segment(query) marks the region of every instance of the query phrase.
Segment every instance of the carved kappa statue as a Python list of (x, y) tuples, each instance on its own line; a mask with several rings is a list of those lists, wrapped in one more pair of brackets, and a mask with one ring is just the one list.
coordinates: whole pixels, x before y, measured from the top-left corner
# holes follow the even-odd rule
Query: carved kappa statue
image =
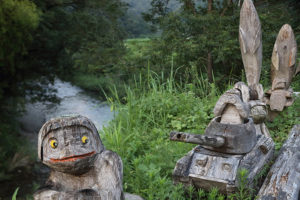
[(37, 191), (34, 195), (34, 200), (55, 199), (88, 199), (117, 200), (124, 199), (122, 184), (123, 172), (123, 168), (121, 158), (115, 153), (105, 149), (95, 126), (88, 118), (78, 115), (76, 116), (66, 116), (50, 120), (44, 124), (39, 133), (38, 140), (38, 154), (39, 158), (43, 163), (51, 168), (51, 172), (45, 186)]

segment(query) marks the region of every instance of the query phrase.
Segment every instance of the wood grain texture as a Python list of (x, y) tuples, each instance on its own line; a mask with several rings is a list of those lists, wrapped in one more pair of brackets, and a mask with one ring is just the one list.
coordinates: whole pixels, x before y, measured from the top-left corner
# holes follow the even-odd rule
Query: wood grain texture
[(280, 89), (284, 89), (287, 90), (290, 86), (293, 77), (295, 72), (295, 68), (297, 51), (297, 45), (293, 31), (290, 25), (286, 24), (284, 25), (283, 25), (278, 35), (273, 49), (271, 67), (271, 72), (272, 90)]
[(217, 116), (221, 116), (221, 121), (222, 123), (233, 124), (242, 124), (244, 121), (244, 119), (248, 119), (249, 115), (249, 109), (248, 105), (244, 102), (243, 101), (241, 97), (241, 92), (237, 89), (231, 89), (227, 91), (219, 98), (214, 108), (214, 115)]
[(293, 31), (290, 25), (286, 24), (282, 26), (282, 27), (278, 35), (273, 49), (271, 67), (271, 75), (272, 87), (266, 94), (265, 102), (270, 106), (270, 111), (280, 112), (286, 107), (292, 105), (293, 101), (292, 94), (293, 93), (290, 88), (291, 82), (294, 75), (295, 75), (296, 65), (297, 45)]
[(259, 100), (252, 100), (247, 103), (249, 103), (250, 111), (250, 116), (253, 120), (255, 124), (260, 124), (264, 122), (267, 116), (267, 108), (266, 104)]
[(217, 187), (219, 191), (224, 194), (230, 194), (237, 191), (239, 183), (237, 178), (238, 174), (238, 170), (243, 168), (247, 169), (249, 173), (248, 180), (249, 186), (252, 187), (256, 177), (268, 162), (272, 159), (274, 151), (274, 143), (272, 139), (263, 135), (257, 135), (257, 142), (249, 153), (237, 155), (233, 154), (222, 153), (199, 146), (196, 147), (186, 155), (179, 160), (178, 161), (173, 172), (173, 177), (174, 183), (182, 183), (187, 186), (193, 185), (195, 187), (204, 189), (208, 191), (215, 187)]
[(263, 167), (271, 161), (274, 155), (275, 147), (275, 145), (271, 137), (267, 137), (263, 135), (258, 135), (258, 140), (255, 146), (250, 152), (245, 155), (241, 161), (239, 168), (242, 169), (242, 168), (247, 169), (248, 173), (248, 177), (247, 178), (249, 182), (249, 184), (252, 184), (256, 176), (263, 168)]
[(226, 124), (242, 124), (244, 121), (242, 117), (240, 115), (235, 105), (229, 104), (228, 103), (225, 107), (221, 116), (221, 123)]
[(177, 184), (181, 183), (187, 186), (192, 185), (191, 179), (189, 177), (189, 169), (191, 165), (192, 158), (197, 148), (196, 146), (194, 149), (193, 149), (180, 159), (176, 162), (175, 168), (174, 168), (172, 176), (173, 176), (173, 181), (176, 185)]
[(215, 147), (221, 147), (225, 144), (225, 140), (223, 137), (219, 136), (215, 136), (211, 135), (212, 136), (196, 134), (192, 134), (181, 132), (176, 132), (174, 131), (170, 133), (170, 140), (172, 141), (176, 141), (188, 143), (197, 144)]
[(137, 195), (133, 194), (125, 193), (124, 197), (125, 195), (125, 200), (145, 200), (143, 198)]
[(218, 148), (219, 147), (212, 147), (204, 145), (202, 146), (206, 148), (217, 152), (233, 154), (244, 154), (249, 152), (254, 147), (256, 142), (257, 142), (256, 137), (256, 133), (254, 124), (252, 119), (250, 118), (246, 120), (249, 120), (242, 124), (226, 124), (220, 123), (221, 117), (215, 117), (210, 123), (207, 127), (205, 131), (205, 135), (212, 136), (219, 136), (223, 137), (226, 141), (224, 145)]
[(300, 125), (295, 125), (291, 131), (287, 140), (282, 147), (279, 155), (268, 174), (258, 194), (258, 199), (263, 200), (279, 199), (282, 200), (299, 200), (300, 182)]
[(247, 82), (250, 88), (256, 89), (255, 87), (259, 84), (262, 62), (262, 37), (261, 26), (259, 18), (255, 8), (253, 4), (252, 0), (244, 0), (240, 13), (239, 37), (241, 52), (247, 80)]
[[(39, 156), (44, 164), (51, 168), (51, 172), (45, 187), (37, 191), (34, 195), (34, 200), (53, 199), (89, 199), (122, 200), (124, 199), (122, 183), (123, 177), (123, 167), (121, 158), (115, 153), (104, 148), (99, 135), (94, 125), (89, 119), (82, 116), (64, 116), (46, 122), (39, 134)], [(56, 145), (52, 145), (52, 140), (56, 140)]]
[(223, 193), (227, 193), (227, 188), (226, 190), (228, 184), (234, 184), (236, 179), (237, 173), (238, 168), (240, 160), (238, 157), (233, 156), (225, 158), (218, 156), (210, 156), (203, 154), (198, 153), (194, 154), (189, 172), (189, 175), (197, 187), (209, 190), (213, 187), (218, 187), (219, 191)]
[(250, 88), (245, 83), (240, 81), (240, 82), (235, 83), (234, 88), (235, 89), (239, 90), (241, 94), (242, 101), (245, 102), (249, 102), (250, 100)]

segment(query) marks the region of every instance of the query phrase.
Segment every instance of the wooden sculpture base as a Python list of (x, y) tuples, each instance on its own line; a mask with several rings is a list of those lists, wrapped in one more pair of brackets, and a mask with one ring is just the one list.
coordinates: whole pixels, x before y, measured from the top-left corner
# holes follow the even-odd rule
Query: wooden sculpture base
[(237, 155), (220, 153), (197, 146), (186, 155), (177, 161), (173, 174), (173, 180), (175, 184), (181, 183), (187, 186), (192, 185), (197, 188), (201, 188), (207, 190), (217, 187), (220, 192), (227, 195), (237, 191), (238, 185), (238, 170), (245, 168), (248, 172), (248, 177), (249, 185), (252, 185), (256, 175), (260, 173), (264, 166), (273, 158), (274, 150), (274, 143), (272, 139), (263, 135), (257, 135), (257, 142), (253, 149), (248, 154)]

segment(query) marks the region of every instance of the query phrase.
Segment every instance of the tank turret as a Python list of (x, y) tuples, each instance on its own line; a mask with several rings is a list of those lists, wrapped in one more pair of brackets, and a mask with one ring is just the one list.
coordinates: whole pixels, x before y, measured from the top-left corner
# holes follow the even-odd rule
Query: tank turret
[(233, 154), (244, 154), (250, 152), (255, 145), (257, 141), (256, 132), (253, 121), (250, 117), (247, 122), (242, 124), (226, 124), (220, 123), (222, 117), (216, 117), (211, 121), (206, 130), (204, 135), (196, 134), (192, 134), (180, 132), (174, 132), (174, 131), (170, 133), (170, 140), (175, 141), (190, 143), (197, 144), (207, 149), (213, 150), (217, 152)]

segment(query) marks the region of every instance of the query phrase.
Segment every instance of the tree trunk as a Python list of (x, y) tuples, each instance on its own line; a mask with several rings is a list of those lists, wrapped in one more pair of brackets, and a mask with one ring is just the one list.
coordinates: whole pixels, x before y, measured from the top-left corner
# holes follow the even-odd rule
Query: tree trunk
[(278, 157), (274, 165), (273, 165), (266, 178), (263, 185), (260, 190), (258, 195), (258, 199), (261, 200), (275, 199), (294, 200), (299, 199), (300, 181), (300, 164), (299, 166), (300, 158), (300, 152), (299, 154), (300, 146), (300, 125), (295, 125), (292, 130), (287, 140), (282, 147), (280, 151), (280, 155)]
[(208, 79), (209, 83), (212, 83), (213, 81), (213, 76), (212, 72), (213, 68), (212, 63), (212, 59), (211, 52), (209, 52), (207, 56), (207, 69)]
[(195, 15), (196, 15), (196, 11), (195, 6), (193, 1), (189, 0), (185, 0), (184, 3), (184, 9), (187, 11), (191, 12)]
[(233, 0), (227, 0), (227, 5), (226, 6), (221, 13), (221, 16), (224, 16), (226, 12), (233, 2), (231, 1)]
[(208, 0), (208, 12), (209, 14), (212, 10), (213, 0)]
[[(207, 69), (208, 79), (209, 83), (212, 83), (213, 82), (213, 78), (212, 71), (213, 73), (213, 68), (212, 64), (213, 65), (211, 52), (209, 50), (207, 57)], [(208, 9), (207, 7), (208, 14), (211, 13), (212, 10), (213, 0), (208, 0)]]

